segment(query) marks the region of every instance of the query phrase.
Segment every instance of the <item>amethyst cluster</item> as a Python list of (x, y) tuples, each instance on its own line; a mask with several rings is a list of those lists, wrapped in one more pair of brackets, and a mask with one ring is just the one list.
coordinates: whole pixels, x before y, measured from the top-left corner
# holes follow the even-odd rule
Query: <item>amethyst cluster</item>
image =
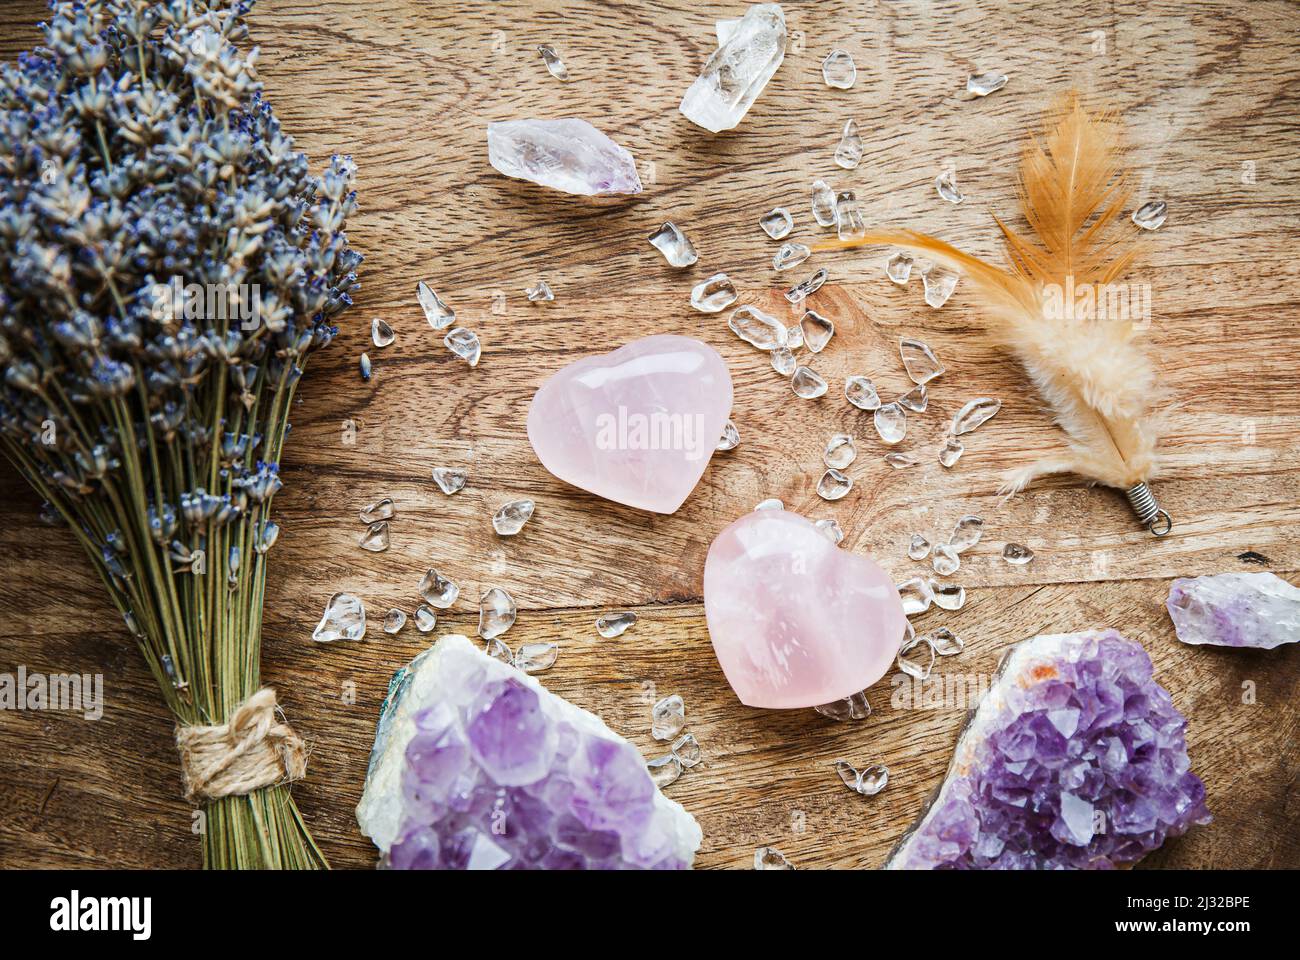
[(1038, 636), (1013, 647), (961, 735), (946, 778), (925, 812), (890, 855), (888, 868), (1047, 869), (1110, 868), (1135, 862), (1173, 836), (1210, 820), (1203, 783), (1191, 771), (1184, 738), (1186, 722), (1167, 693), (1153, 678), (1151, 661), (1140, 644), (1128, 641), (1114, 630)]
[(382, 865), (397, 869), (688, 869), (702, 837), (691, 815), (657, 790), (636, 747), (610, 730), (599, 718), (546, 691), (537, 680), (486, 654), (464, 637), (450, 634), (395, 675), (383, 708), (357, 821), (383, 852)]

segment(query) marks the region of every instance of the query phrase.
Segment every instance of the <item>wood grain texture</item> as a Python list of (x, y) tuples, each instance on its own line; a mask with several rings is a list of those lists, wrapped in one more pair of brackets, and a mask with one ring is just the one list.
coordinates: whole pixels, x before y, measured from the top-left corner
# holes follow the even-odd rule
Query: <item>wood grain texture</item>
[[(314, 358), (296, 409), (276, 511), (284, 528), (268, 591), (264, 675), (313, 749), (308, 779), (294, 789), (315, 834), (335, 866), (370, 866), (375, 856), (352, 817), (387, 676), (424, 645), (415, 632), (320, 648), (308, 636), (328, 596), (343, 588), (363, 596), (373, 616), (394, 605), (412, 610), (419, 576), (434, 563), (474, 598), (491, 584), (510, 589), (522, 611), (507, 640), (559, 639), (561, 659), (544, 678), (549, 688), (598, 713), (652, 756), (648, 708), (654, 694), (680, 693), (707, 759), (669, 789), (703, 824), (702, 867), (747, 867), (756, 845), (776, 844), (800, 866), (876, 867), (942, 777), (962, 713), (892, 706), (888, 682), (872, 690), (873, 718), (838, 726), (809, 713), (762, 713), (738, 705), (712, 656), (699, 598), (704, 555), (714, 534), (769, 495), (813, 517), (837, 516), (852, 550), (871, 553), (898, 579), (920, 570), (903, 552), (912, 531), (941, 537), (961, 513), (980, 513), (988, 533), (956, 575), (971, 594), (965, 610), (917, 622), (953, 627), (969, 644), (937, 673), (989, 675), (1007, 645), (1034, 634), (1111, 624), (1144, 643), (1190, 725), (1189, 748), (1217, 819), (1147, 860), (1157, 866), (1300, 867), (1297, 723), (1300, 653), (1196, 650), (1177, 643), (1162, 605), (1171, 577), (1254, 568), (1236, 558), (1251, 550), (1292, 581), (1300, 565), (1300, 383), (1294, 327), (1300, 271), (1290, 254), (1300, 236), (1299, 38), (1296, 5), (1270, 2), (784, 3), (792, 41), (785, 62), (739, 129), (711, 137), (677, 113), (679, 98), (713, 45), (713, 20), (739, 12), (735, 3), (261, 1), (251, 17), (268, 97), (317, 168), (335, 151), (356, 157), (362, 206), (349, 235), (367, 257), (359, 300), (335, 346)], [(995, 493), (1001, 474), (1061, 442), (1017, 366), (987, 341), (978, 311), (962, 289), (938, 312), (883, 277), (883, 251), (822, 256), (778, 275), (757, 219), (776, 204), (790, 208), (799, 241), (821, 237), (807, 209), (813, 179), (857, 190), (875, 221), (929, 230), (979, 254), (999, 258), (991, 215), (1015, 215), (1014, 168), (1021, 141), (1052, 96), (1075, 83), (1126, 115), (1141, 199), (1166, 198), (1172, 210), (1132, 277), (1153, 289), (1149, 343), (1168, 394), (1167, 469), (1156, 490), (1177, 526), (1163, 542), (1140, 530), (1118, 494), (1055, 479), (1002, 504)], [(107, 707), (96, 724), (64, 713), (0, 713), (0, 866), (193, 866), (199, 854), (179, 785), (166, 710), (69, 536), (35, 523), (36, 498), (6, 469), (0, 477), (0, 668), (104, 673)], [(741, 447), (715, 459), (686, 505), (673, 517), (649, 516), (564, 487), (535, 462), (522, 423), (537, 384), (569, 361), (654, 331), (693, 334), (717, 347), (733, 372)], [(639, 158), (647, 192), (626, 202), (587, 202), (500, 177), (487, 163), (483, 127), (498, 118), (587, 116)], [(812, 304), (837, 322), (834, 341), (812, 364), (834, 385), (826, 399), (803, 403), (724, 323), (689, 308), (689, 287), (717, 269), (730, 273), (747, 301), (786, 311), (781, 291), (820, 265), (832, 276)], [(886, 466), (868, 417), (845, 404), (837, 385), (861, 372), (891, 394), (907, 386), (896, 348), (900, 334), (925, 338), (948, 366), (904, 444), (924, 465), (898, 473)], [(419, 315), (413, 288), (426, 278), (484, 340), (484, 360), (472, 371), (447, 353)], [(933, 459), (950, 414), (978, 394), (1005, 401), (951, 472)], [(837, 431), (860, 439), (852, 493), (832, 506), (815, 495), (822, 445)], [(398, 502), (391, 550), (374, 556), (356, 548), (358, 508), (385, 494)], [(7, 60), (34, 41), (43, 6), (25, 0), (0, 7), (0, 52)], [(672, 270), (644, 239), (667, 218), (684, 227), (702, 255), (694, 269)], [(871, 800), (848, 794), (829, 765), (838, 758), (889, 765), (890, 787)], [(491, 532), (490, 513), (518, 495), (535, 498), (538, 512), (521, 536), (505, 542)], [(856, 56), (860, 79), (849, 92), (824, 87), (819, 62), (836, 45)], [(860, 168), (844, 172), (830, 160), (841, 125), (854, 116), (868, 146)], [(355, 371), (376, 314), (398, 331), (365, 385)], [(981, 101), (964, 98), (966, 73), (991, 67), (1011, 75), (1007, 89)], [(600, 641), (592, 620), (613, 608), (635, 609), (643, 619), (620, 640)], [(466, 466), (470, 486), (444, 498), (429, 477), (433, 465)], [(954, 168), (968, 200), (956, 208), (937, 199), (931, 181), (944, 166)], [(573, 82), (550, 78), (534, 49), (548, 41), (566, 58)], [(1015, 569), (998, 558), (1003, 541), (1030, 544), (1036, 561)], [(553, 304), (528, 304), (522, 292), (542, 275), (557, 291)], [(474, 633), (465, 602), (438, 629)]]

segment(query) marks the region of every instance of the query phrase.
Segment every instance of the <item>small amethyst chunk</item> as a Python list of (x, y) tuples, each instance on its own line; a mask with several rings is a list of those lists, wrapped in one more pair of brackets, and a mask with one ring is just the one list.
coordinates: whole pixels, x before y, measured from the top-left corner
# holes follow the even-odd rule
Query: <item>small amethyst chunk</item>
[(925, 811), (892, 852), (886, 866), (895, 869), (1104, 869), (1134, 863), (1172, 837), (1210, 820), (1203, 783), (1190, 770), (1184, 735), (1186, 723), (1166, 690), (1153, 679), (1151, 661), (1140, 644), (1126, 640), (1115, 629), (1062, 635), (1040, 635), (1017, 645), (1007, 654), (991, 686), (961, 732), (947, 776)]
[(1186, 644), (1271, 649), (1283, 644), (1300, 641), (1300, 589), (1269, 572), (1233, 573), (1174, 580), (1166, 605), (1179, 639)]

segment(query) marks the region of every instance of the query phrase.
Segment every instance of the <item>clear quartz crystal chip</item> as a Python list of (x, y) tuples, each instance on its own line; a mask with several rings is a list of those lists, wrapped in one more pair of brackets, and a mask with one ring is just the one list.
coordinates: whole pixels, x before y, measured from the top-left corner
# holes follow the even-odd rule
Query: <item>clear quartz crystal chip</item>
[(834, 765), (837, 773), (847, 788), (863, 796), (875, 795), (885, 788), (888, 780), (887, 768), (881, 764), (874, 764), (859, 771), (851, 764), (844, 760), (837, 760)]
[(381, 552), (387, 550), (390, 545), (390, 533), (388, 521), (379, 521), (370, 525), (359, 539), (359, 545), (362, 549), (372, 552)]
[(960, 565), (960, 559), (957, 552), (951, 545), (939, 544), (933, 547), (932, 564), (935, 573), (941, 576), (949, 576), (956, 572)]
[(437, 615), (435, 610), (427, 604), (421, 604), (417, 608), (414, 614), (414, 621), (419, 632), (424, 633), (430, 632), (435, 628), (437, 621)]
[(870, 704), (866, 697), (865, 691), (854, 694), (846, 698), (815, 707), (816, 712), (837, 722), (843, 722), (866, 719), (871, 713)]
[(671, 695), (656, 702), (652, 709), (652, 724), (651, 733), (655, 740), (670, 741), (677, 737), (685, 726), (685, 709), (683, 699), (678, 695)]
[(921, 680), (928, 679), (934, 664), (936, 654), (929, 637), (922, 635), (914, 635), (902, 642), (897, 655), (897, 665), (902, 672)]
[(814, 525), (834, 544), (838, 545), (844, 540), (844, 533), (837, 520), (830, 518), (817, 520)]
[(599, 635), (606, 639), (613, 639), (620, 636), (636, 623), (637, 615), (629, 610), (605, 615), (597, 619), (596, 626)]
[(375, 348), (382, 348), (391, 345), (395, 340), (395, 334), (390, 324), (381, 318), (373, 317), (371, 327), (371, 337)]
[(771, 365), (777, 373), (785, 377), (791, 377), (798, 366), (793, 351), (787, 346), (779, 346), (771, 351)]
[(700, 312), (717, 313), (734, 303), (738, 296), (735, 286), (726, 273), (717, 273), (698, 284), (693, 288), (691, 296), (691, 305)]
[(312, 634), (312, 639), (317, 642), (331, 642), (339, 640), (359, 640), (364, 637), (366, 628), (366, 618), (364, 605), (360, 599), (350, 594), (341, 592), (333, 595), (327, 604), (322, 617)]
[(444, 345), (454, 354), (465, 361), (472, 367), (476, 366), (481, 356), (481, 344), (477, 334), (466, 328), (458, 327), (449, 331), (444, 338)]
[(486, 641), (484, 645), (484, 652), (490, 657), (501, 662), (513, 665), (515, 662), (515, 656), (513, 652), (505, 642), (498, 638), (493, 638)]
[(980, 517), (973, 515), (963, 515), (956, 523), (948, 541), (948, 546), (956, 553), (964, 552), (977, 544), (982, 539), (984, 522)]
[(824, 269), (818, 269), (813, 275), (790, 288), (785, 294), (786, 299), (793, 304), (799, 304), (822, 287), (828, 277), (828, 272)]
[(901, 470), (907, 467), (913, 467), (922, 462), (910, 453), (886, 453), (884, 461), (896, 470)]
[(493, 527), (499, 536), (512, 536), (517, 535), (531, 518), (535, 508), (534, 501), (525, 498), (508, 502), (499, 508), (492, 518)]
[(822, 62), (822, 75), (827, 86), (838, 89), (850, 89), (856, 80), (857, 72), (853, 57), (845, 51), (834, 48)]
[(491, 639), (502, 635), (515, 623), (517, 611), (516, 605), (510, 594), (502, 588), (494, 587), (484, 593), (480, 600), (480, 610), (478, 634), (485, 639)]
[(950, 435), (946, 438), (945, 442), (938, 455), (938, 460), (943, 467), (950, 469), (958, 462), (964, 452), (964, 445), (961, 441)]
[(913, 560), (919, 561), (925, 559), (929, 554), (931, 546), (928, 540), (922, 534), (913, 534), (909, 543), (908, 550), (908, 556)]
[(770, 498), (760, 502), (755, 506), (755, 510), (771, 509), (784, 510), (784, 502), (777, 498)]
[(925, 412), (928, 401), (927, 387), (923, 384), (919, 384), (907, 393), (899, 397), (897, 402), (905, 409), (912, 412)]
[(952, 656), (961, 653), (964, 648), (964, 641), (947, 627), (941, 627), (930, 637), (931, 645), (939, 656)]
[(394, 501), (390, 497), (385, 497), (368, 505), (360, 511), (359, 516), (362, 523), (371, 524), (380, 521), (389, 520), (393, 518), (395, 511)]
[(792, 351), (800, 349), (804, 346), (803, 332), (800, 323), (796, 322), (787, 327), (787, 340), (786, 344)]
[(921, 613), (929, 609), (934, 600), (934, 593), (929, 580), (915, 576), (897, 585), (905, 615), (910, 616)]
[(383, 624), (383, 629), (386, 634), (396, 634), (403, 628), (407, 621), (407, 616), (403, 611), (397, 608), (393, 608), (388, 611), (385, 617)]
[(784, 855), (775, 847), (765, 846), (756, 849), (754, 857), (754, 870), (794, 870), (795, 868)]
[(737, 428), (733, 421), (729, 419), (724, 427), (723, 433), (717, 445), (716, 450), (722, 452), (733, 450), (740, 444), (740, 436)]
[(845, 191), (838, 194), (836, 202), (836, 211), (838, 234), (839, 239), (843, 241), (858, 239), (866, 236), (867, 232), (866, 220), (859, 202), (852, 191)]
[(787, 242), (782, 245), (773, 258), (773, 268), (778, 271), (788, 269), (803, 263), (811, 254), (810, 248), (805, 244), (794, 242)]
[(432, 605), (440, 609), (447, 609), (455, 602), (459, 595), (459, 588), (456, 583), (443, 576), (435, 568), (429, 568), (422, 579), (418, 589), (421, 596)]
[(550, 75), (564, 82), (569, 80), (569, 74), (566, 66), (561, 58), (550, 44), (543, 44), (536, 47)]
[(539, 278), (535, 286), (526, 288), (525, 292), (527, 299), (531, 302), (549, 302), (555, 299), (553, 290), (545, 279)]
[(936, 190), (941, 199), (953, 204), (960, 204), (965, 198), (957, 186), (955, 172), (947, 170), (940, 173), (934, 181)]
[(555, 664), (558, 656), (558, 645), (554, 642), (534, 642), (523, 644), (516, 653), (512, 662), (516, 668), (527, 674), (534, 674), (547, 670)]
[(683, 771), (683, 765), (672, 753), (647, 761), (646, 766), (652, 781), (657, 788), (662, 789), (670, 785), (680, 777)]
[(1008, 76), (994, 71), (968, 75), (966, 86), (967, 91), (977, 97), (984, 97), (1005, 87), (1008, 81)]
[(1023, 565), (1032, 561), (1034, 557), (1033, 551), (1029, 548), (1023, 545), (1016, 543), (1008, 543), (1004, 545), (1002, 553), (1003, 559), (1008, 563), (1014, 565)]
[(814, 218), (818, 225), (824, 227), (831, 227), (837, 224), (836, 199), (835, 194), (824, 180), (815, 180), (812, 186), (811, 210)]
[(1160, 228), (1167, 219), (1167, 203), (1163, 201), (1150, 201), (1137, 208), (1132, 215), (1132, 221), (1139, 227), (1145, 230), (1155, 230)]
[(820, 353), (833, 337), (835, 329), (832, 321), (813, 310), (807, 310), (801, 319), (799, 325), (801, 330), (804, 343), (811, 352)]
[(959, 277), (957, 273), (941, 266), (935, 265), (922, 274), (925, 302), (931, 307), (936, 309), (941, 307), (948, 301), (956, 287)]
[(1000, 411), (1001, 401), (993, 398), (981, 397), (972, 400), (963, 405), (953, 418), (950, 432), (951, 436), (959, 436), (973, 431), (990, 419)]
[(852, 488), (852, 480), (838, 469), (828, 469), (817, 484), (817, 492), (824, 500), (833, 501), (843, 498)]
[(873, 416), (875, 428), (882, 441), (888, 444), (895, 444), (903, 440), (907, 431), (907, 419), (905, 411), (896, 401), (883, 405), (876, 409)]
[(913, 257), (905, 252), (897, 252), (886, 261), (885, 270), (889, 279), (897, 285), (906, 285), (909, 281), (914, 263)]
[(834, 160), (836, 164), (845, 169), (854, 169), (860, 164), (863, 152), (863, 142), (855, 120), (849, 119), (845, 124), (841, 137), (834, 154)]
[(953, 611), (958, 610), (964, 605), (966, 596), (964, 587), (946, 584), (937, 584), (932, 580), (928, 583), (931, 588), (934, 604), (943, 609)]
[(781, 240), (789, 234), (793, 227), (793, 220), (789, 212), (785, 208), (777, 207), (761, 217), (759, 223), (764, 232), (771, 238), (775, 240)]
[(679, 268), (689, 267), (698, 261), (698, 256), (691, 242), (677, 226), (670, 221), (665, 223), (648, 238), (652, 246), (659, 250), (670, 265)]
[(699, 744), (693, 734), (687, 733), (677, 738), (673, 743), (671, 748), (672, 754), (685, 768), (692, 768), (702, 760), (702, 752)]
[(739, 124), (784, 59), (787, 37), (784, 15), (779, 3), (752, 4), (738, 21), (719, 21), (716, 29), (720, 44), (705, 63), (700, 74), (683, 96), (679, 110), (691, 121), (714, 133), (733, 128)]
[(835, 434), (829, 439), (822, 456), (827, 467), (841, 470), (846, 468), (853, 463), (857, 455), (856, 447), (851, 436), (844, 434)]
[(453, 495), (465, 487), (467, 480), (467, 474), (464, 470), (442, 467), (435, 467), (432, 471), (433, 479), (444, 495)]
[(795, 395), (803, 399), (815, 399), (821, 397), (827, 392), (828, 384), (820, 375), (807, 366), (799, 366), (794, 372), (791, 379), (792, 388)]
[(900, 355), (909, 377), (916, 384), (926, 384), (941, 375), (945, 369), (931, 348), (921, 340), (910, 338), (900, 338)]
[(787, 333), (785, 327), (773, 317), (752, 306), (742, 306), (733, 312), (728, 322), (729, 328), (743, 340), (762, 350), (771, 350), (787, 344)]
[(845, 389), (845, 396), (851, 404), (860, 409), (870, 411), (878, 410), (881, 404), (878, 394), (871, 380), (863, 376), (854, 375), (846, 378)]
[(420, 281), (417, 286), (417, 297), (429, 324), (436, 331), (440, 331), (449, 327), (454, 323), (456, 318), (455, 313), (426, 282)]

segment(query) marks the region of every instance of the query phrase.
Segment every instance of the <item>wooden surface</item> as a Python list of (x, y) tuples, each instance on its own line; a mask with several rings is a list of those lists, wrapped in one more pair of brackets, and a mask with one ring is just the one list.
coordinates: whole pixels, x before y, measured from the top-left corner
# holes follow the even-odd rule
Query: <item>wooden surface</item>
[[(967, 511), (986, 518), (986, 536), (954, 577), (970, 591), (964, 610), (921, 617), (919, 629), (948, 625), (968, 640), (965, 654), (938, 662), (936, 674), (990, 674), (1006, 646), (1031, 635), (1111, 624), (1145, 645), (1189, 725), (1189, 749), (1216, 818), (1147, 860), (1154, 866), (1300, 867), (1297, 725), (1300, 649), (1222, 652), (1179, 645), (1162, 606), (1171, 577), (1258, 568), (1237, 558), (1253, 550), (1293, 582), (1300, 567), (1300, 352), (1296, 347), (1300, 43), (1296, 5), (1270, 2), (784, 3), (792, 42), (783, 65), (738, 130), (710, 136), (677, 113), (677, 103), (713, 45), (713, 20), (740, 12), (739, 3), (454, 3), (262, 0), (251, 19), (268, 97), (317, 168), (336, 150), (357, 158), (362, 208), (349, 233), (366, 258), (362, 292), (335, 346), (315, 358), (300, 393), (276, 511), (284, 528), (268, 587), (264, 674), (313, 748), (308, 778), (294, 791), (333, 865), (364, 868), (376, 860), (353, 815), (387, 677), (425, 645), (416, 631), (319, 647), (308, 636), (328, 596), (342, 588), (361, 595), (374, 618), (394, 604), (412, 610), (421, 573), (435, 563), (472, 599), (492, 584), (510, 589), (522, 609), (508, 641), (559, 640), (562, 653), (544, 682), (656, 755), (648, 717), (653, 696), (680, 693), (706, 759), (667, 790), (702, 823), (702, 867), (749, 867), (755, 846), (775, 844), (799, 866), (876, 867), (942, 777), (963, 713), (891, 707), (888, 680), (871, 689), (872, 719), (840, 726), (810, 712), (758, 712), (738, 705), (712, 655), (700, 602), (702, 563), (711, 537), (759, 500), (774, 496), (815, 518), (838, 517), (852, 550), (871, 553), (897, 580), (924, 570), (903, 553), (911, 532), (940, 537)], [(994, 496), (999, 476), (1061, 440), (1016, 365), (991, 346), (963, 288), (938, 312), (884, 278), (881, 251), (823, 256), (778, 275), (757, 218), (778, 203), (793, 211), (798, 241), (820, 237), (807, 208), (813, 179), (857, 190), (874, 221), (925, 228), (982, 255), (999, 257), (991, 214), (1014, 215), (1013, 172), (1020, 141), (1052, 96), (1074, 82), (1121, 109), (1130, 123), (1140, 200), (1166, 198), (1171, 212), (1133, 276), (1154, 290), (1149, 343), (1169, 395), (1168, 469), (1156, 490), (1177, 524), (1163, 542), (1140, 531), (1119, 495), (1064, 479), (1041, 483), (1004, 505)], [(104, 673), (106, 712), (95, 724), (66, 713), (0, 713), (0, 866), (193, 866), (198, 857), (161, 700), (69, 535), (36, 524), (37, 501), (6, 468), (0, 475), (0, 670)], [(740, 448), (716, 457), (686, 505), (671, 518), (639, 513), (564, 487), (537, 464), (523, 430), (528, 401), (541, 380), (572, 360), (656, 331), (697, 335), (722, 351), (735, 381)], [(647, 191), (623, 203), (582, 201), (499, 176), (487, 163), (483, 128), (491, 119), (587, 116), (637, 156)], [(779, 291), (820, 265), (832, 276), (812, 305), (836, 321), (837, 336), (813, 365), (834, 384), (827, 398), (805, 403), (716, 317), (690, 310), (691, 284), (725, 269), (748, 301), (783, 310)], [(925, 338), (948, 366), (903, 446), (925, 463), (898, 473), (885, 466), (868, 417), (842, 400), (843, 376), (864, 373), (891, 395), (907, 386), (895, 349), (900, 334)], [(413, 288), (426, 278), (484, 340), (483, 362), (473, 371), (447, 353), (419, 315)], [(977, 394), (1005, 402), (950, 473), (933, 461), (947, 418)], [(839, 430), (859, 437), (853, 492), (833, 506), (815, 496), (822, 445)], [(386, 494), (398, 502), (391, 550), (375, 555), (357, 549), (359, 507)], [(9, 58), (33, 41), (42, 5), (25, 0), (0, 7), (0, 53)], [(846, 792), (830, 765), (839, 758), (889, 765), (889, 788), (869, 800)], [(673, 271), (644, 239), (670, 217), (695, 240), (701, 262)], [(355, 370), (373, 315), (387, 318), (399, 335), (364, 385)], [(489, 517), (502, 501), (534, 497), (537, 514), (519, 538), (497, 539)], [(819, 62), (834, 45), (855, 55), (860, 78), (849, 92), (823, 86)], [(865, 133), (866, 157), (849, 173), (830, 160), (841, 125), (852, 115)], [(1008, 88), (982, 101), (964, 98), (966, 73), (993, 67), (1011, 75)], [(592, 624), (598, 613), (626, 607), (642, 618), (622, 639), (601, 641)], [(468, 467), (469, 487), (445, 498), (429, 478), (433, 465)], [(968, 200), (956, 208), (937, 199), (931, 181), (951, 165)], [(549, 41), (569, 63), (570, 84), (549, 77), (534, 49)], [(474, 633), (476, 614), (462, 601), (438, 630)], [(1011, 568), (998, 555), (1007, 540), (1031, 545), (1035, 562)], [(522, 291), (543, 275), (557, 291), (553, 304), (528, 304)]]

